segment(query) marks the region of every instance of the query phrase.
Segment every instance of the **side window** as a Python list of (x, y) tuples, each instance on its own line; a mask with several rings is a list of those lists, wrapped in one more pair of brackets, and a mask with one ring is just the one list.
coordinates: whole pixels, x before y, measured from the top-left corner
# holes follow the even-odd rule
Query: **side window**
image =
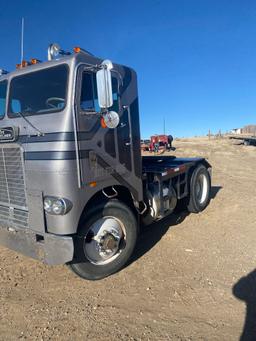
[(7, 82), (5, 81), (1, 82), (0, 83), (0, 118), (3, 118), (5, 114), (6, 108), (6, 98), (7, 86)]
[(98, 112), (99, 110), (98, 100), (96, 84), (96, 74), (94, 73), (84, 72), (82, 76), (81, 96), (80, 101), (80, 107), (83, 111), (92, 112)]
[[(100, 112), (100, 108), (98, 102), (97, 88), (96, 79), (96, 74), (94, 73), (87, 72), (83, 72), (82, 79), (81, 91), (80, 106), (81, 110), (87, 112)], [(112, 82), (113, 102), (113, 106), (108, 110), (113, 110), (117, 112), (119, 111), (119, 103), (118, 86), (118, 82), (116, 78), (112, 76)]]

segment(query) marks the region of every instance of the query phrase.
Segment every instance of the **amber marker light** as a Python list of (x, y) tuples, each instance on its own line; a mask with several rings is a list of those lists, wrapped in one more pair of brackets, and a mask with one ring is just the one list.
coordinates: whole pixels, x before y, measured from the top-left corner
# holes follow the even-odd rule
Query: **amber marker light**
[(94, 181), (89, 183), (89, 187), (93, 188), (97, 186), (97, 182)]
[(101, 120), (101, 127), (103, 128), (107, 128), (107, 126), (103, 117), (102, 116), (100, 122)]
[(81, 52), (81, 48), (79, 47), (74, 47), (73, 50), (75, 53), (80, 53)]
[(27, 67), (29, 65), (27, 61), (23, 60), (21, 64), (22, 67)]
[(32, 66), (33, 65), (40, 63), (41, 61), (35, 58), (32, 58), (30, 62), (31, 62)]

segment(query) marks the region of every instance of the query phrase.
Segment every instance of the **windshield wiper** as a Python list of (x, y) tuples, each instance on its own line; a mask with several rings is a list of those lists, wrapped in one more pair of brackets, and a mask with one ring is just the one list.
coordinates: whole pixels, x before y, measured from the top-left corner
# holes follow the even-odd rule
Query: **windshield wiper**
[(26, 118), (22, 112), (17, 112), (16, 114), (20, 115), (20, 117), (22, 117), (33, 129), (37, 131), (37, 135), (40, 136), (44, 136), (44, 133), (42, 132), (36, 127)]

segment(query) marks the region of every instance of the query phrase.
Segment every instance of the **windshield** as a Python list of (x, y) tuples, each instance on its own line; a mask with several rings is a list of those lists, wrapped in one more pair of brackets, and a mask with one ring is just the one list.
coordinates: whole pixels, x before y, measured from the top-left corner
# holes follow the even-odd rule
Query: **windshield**
[(66, 102), (66, 96), (68, 73), (68, 67), (64, 64), (59, 66), (50, 68), (16, 77), (11, 81), (8, 110), (8, 115), (12, 117), (17, 116), (20, 111), (25, 115), (29, 115), (42, 114), (64, 110)]
[(4, 81), (0, 82), (0, 119), (4, 117), (6, 108), (6, 99), (7, 85), (7, 81)]

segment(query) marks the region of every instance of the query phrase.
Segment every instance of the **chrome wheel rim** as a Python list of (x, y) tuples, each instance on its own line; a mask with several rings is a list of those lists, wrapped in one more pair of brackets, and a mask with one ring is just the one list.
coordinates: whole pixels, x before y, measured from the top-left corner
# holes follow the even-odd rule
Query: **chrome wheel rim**
[(208, 189), (208, 183), (207, 178), (205, 174), (200, 174), (198, 177), (195, 188), (196, 192), (196, 198), (199, 203), (202, 204), (206, 201), (207, 197)]
[(96, 265), (103, 265), (114, 261), (121, 253), (124, 248), (125, 244), (126, 237), (125, 228), (122, 222), (118, 219), (116, 217), (106, 216), (94, 222), (90, 227), (84, 239), (84, 249), (85, 255), (90, 262)]

